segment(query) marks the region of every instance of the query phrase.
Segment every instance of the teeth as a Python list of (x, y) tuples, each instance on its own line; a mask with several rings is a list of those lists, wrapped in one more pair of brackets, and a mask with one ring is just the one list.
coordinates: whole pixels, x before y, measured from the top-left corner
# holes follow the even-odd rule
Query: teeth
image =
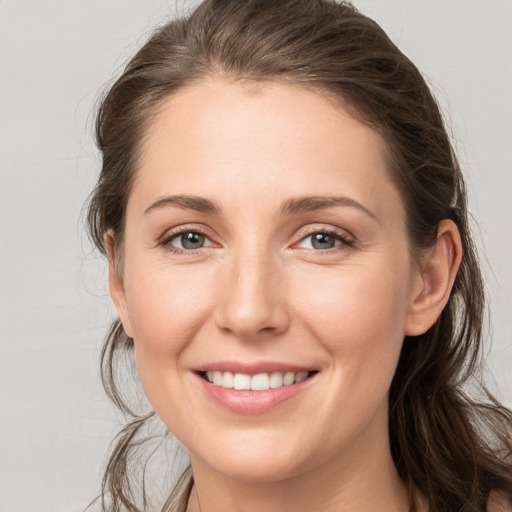
[(272, 372), (270, 376), (270, 380), (269, 384), (270, 388), (278, 388), (283, 386), (283, 374), (280, 372)]
[(282, 372), (262, 373), (251, 376), (246, 374), (238, 373), (214, 371), (209, 371), (205, 373), (209, 383), (229, 389), (262, 391), (287, 386), (304, 381), (309, 375), (309, 371), (302, 371), (297, 373), (291, 372)]
[(305, 380), (308, 376), (308, 372), (307, 371), (303, 371), (298, 373), (295, 375), (295, 383), (299, 383)]
[(284, 374), (283, 381), (283, 385), (290, 385), (294, 383), (295, 379), (295, 374), (292, 372), (288, 372)]
[(250, 390), (251, 388), (251, 378), (249, 375), (238, 373), (237, 372), (234, 376), (233, 383), (233, 388), (237, 390)]
[(270, 387), (270, 379), (269, 374), (265, 373), (261, 373), (263, 374), (258, 374), (253, 376), (251, 379), (251, 390), (268, 390)]
[(230, 372), (224, 372), (222, 375), (222, 381), (220, 385), (223, 387), (231, 389), (232, 387), (233, 389), (234, 381), (234, 375)]

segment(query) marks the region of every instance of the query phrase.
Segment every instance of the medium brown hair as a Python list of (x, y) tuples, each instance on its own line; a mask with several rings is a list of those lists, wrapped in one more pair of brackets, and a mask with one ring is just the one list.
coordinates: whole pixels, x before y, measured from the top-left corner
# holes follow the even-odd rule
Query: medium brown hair
[[(406, 337), (390, 391), (389, 434), (393, 458), (399, 473), (408, 486), (412, 511), (417, 509), (419, 499), (425, 500), (431, 512), (484, 511), (491, 491), (499, 488), (512, 497), (512, 413), (498, 402), (479, 383), (484, 303), (482, 279), (469, 230), (464, 181), (437, 104), (418, 69), (391, 41), (379, 25), (347, 3), (330, 0), (205, 0), (189, 16), (170, 22), (156, 31), (129, 63), (103, 99), (97, 115), (96, 140), (103, 157), (100, 177), (89, 204), (88, 218), (91, 237), (101, 252), (106, 253), (105, 233), (111, 233), (121, 254), (126, 206), (136, 171), (146, 129), (163, 100), (183, 88), (216, 74), (230, 80), (251, 82), (274, 81), (295, 84), (338, 99), (357, 119), (375, 129), (387, 143), (390, 171), (404, 201), (411, 250), (416, 254), (434, 245), (439, 224), (445, 218), (456, 223), (462, 240), (463, 259), (448, 303), (437, 321), (423, 336)], [(142, 441), (138, 436), (148, 417), (131, 411), (115, 380), (119, 358), (134, 347), (118, 320), (112, 326), (102, 351), (102, 372), (105, 389), (116, 405), (133, 418), (121, 432), (109, 461), (103, 483), (104, 510), (139, 510), (130, 480), (130, 454)], [(163, 509), (184, 511), (192, 483), (190, 467)], [(470, 396), (466, 391), (470, 383), (475, 391)]]

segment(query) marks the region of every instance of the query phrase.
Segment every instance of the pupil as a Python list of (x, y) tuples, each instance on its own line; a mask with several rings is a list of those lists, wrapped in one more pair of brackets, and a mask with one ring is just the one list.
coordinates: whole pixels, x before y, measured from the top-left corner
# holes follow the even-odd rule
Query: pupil
[(312, 242), (312, 246), (316, 249), (320, 249), (333, 248), (335, 245), (335, 241), (333, 237), (327, 234), (323, 233), (317, 233), (313, 235)]
[(204, 244), (204, 235), (194, 232), (190, 232), (182, 236), (182, 246), (186, 249), (196, 249), (202, 247)]

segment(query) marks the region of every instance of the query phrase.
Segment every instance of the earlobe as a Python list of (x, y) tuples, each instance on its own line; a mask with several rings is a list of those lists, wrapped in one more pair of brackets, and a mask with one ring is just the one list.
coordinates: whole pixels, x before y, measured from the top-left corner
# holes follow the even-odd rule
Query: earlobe
[(129, 338), (133, 338), (132, 328), (128, 312), (124, 287), (123, 280), (119, 267), (119, 262), (116, 253), (115, 235), (109, 231), (105, 236), (109, 269), (109, 284), (110, 294), (117, 312), (126, 334)]
[(419, 273), (412, 291), (411, 301), (405, 327), (405, 334), (409, 336), (416, 336), (424, 333), (435, 323), (448, 301), (462, 258), (462, 245), (458, 228), (452, 220), (444, 220), (439, 224), (436, 245), (422, 257)]

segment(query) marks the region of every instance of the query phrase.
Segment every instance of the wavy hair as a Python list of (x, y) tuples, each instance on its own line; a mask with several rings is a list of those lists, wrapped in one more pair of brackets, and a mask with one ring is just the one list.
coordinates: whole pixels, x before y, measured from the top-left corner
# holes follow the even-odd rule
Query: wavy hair
[[(296, 84), (336, 99), (356, 118), (376, 130), (387, 144), (390, 171), (404, 201), (411, 251), (419, 253), (435, 244), (438, 225), (444, 219), (451, 219), (457, 226), (462, 240), (463, 258), (449, 301), (436, 323), (422, 336), (406, 337), (390, 391), (389, 431), (393, 460), (409, 491), (412, 512), (424, 501), (431, 512), (483, 512), (492, 490), (499, 489), (512, 497), (512, 413), (493, 397), (481, 383), (483, 322), (485, 305), (482, 279), (468, 224), (465, 184), (437, 103), (418, 69), (393, 43), (377, 23), (357, 11), (350, 3), (331, 0), (204, 0), (190, 15), (170, 22), (158, 29), (135, 55), (105, 95), (97, 113), (96, 138), (102, 157), (101, 175), (89, 201), (88, 218), (90, 236), (100, 251), (106, 255), (105, 233), (113, 234), (117, 254), (121, 254), (127, 200), (136, 174), (145, 130), (164, 99), (184, 88), (215, 74), (233, 81), (261, 82), (268, 81)], [(134, 450), (144, 442), (143, 427), (150, 416), (133, 412), (119, 389), (117, 375), (122, 359), (134, 346), (117, 319), (110, 331), (103, 347), (101, 362), (103, 381), (109, 397), (131, 420), (121, 432), (109, 459), (103, 481), (103, 511), (138, 511), (144, 508), (145, 498), (137, 505), (132, 479)], [(162, 510), (185, 511), (194, 478), (188, 467)]]

